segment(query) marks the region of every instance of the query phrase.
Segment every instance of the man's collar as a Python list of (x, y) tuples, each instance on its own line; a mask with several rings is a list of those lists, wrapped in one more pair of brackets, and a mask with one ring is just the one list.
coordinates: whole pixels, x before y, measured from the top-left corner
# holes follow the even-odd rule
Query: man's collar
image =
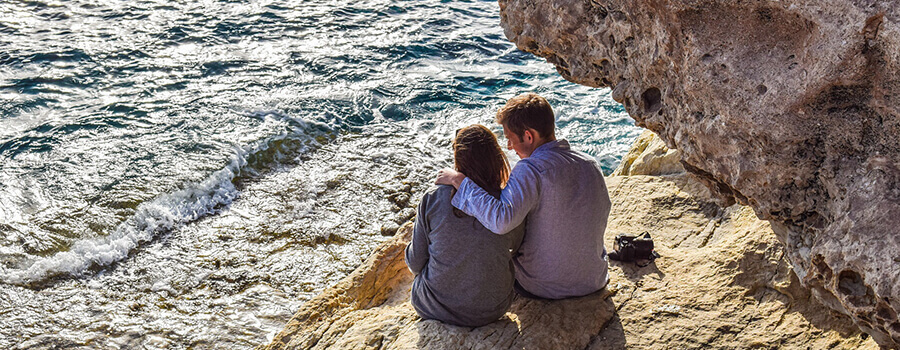
[(569, 144), (567, 140), (563, 139), (557, 139), (552, 141), (547, 142), (538, 147), (533, 151), (531, 156), (537, 153), (552, 149), (557, 147), (565, 149), (569, 149)]

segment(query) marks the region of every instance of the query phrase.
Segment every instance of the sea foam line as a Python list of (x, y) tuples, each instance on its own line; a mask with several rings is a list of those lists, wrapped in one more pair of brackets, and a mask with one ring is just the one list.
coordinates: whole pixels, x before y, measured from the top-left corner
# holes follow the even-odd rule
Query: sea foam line
[(258, 169), (252, 169), (253, 163), (248, 168), (248, 159), (252, 156), (272, 151), (277, 155), (283, 154), (285, 150), (278, 149), (270, 150), (271, 146), (278, 148), (284, 146), (283, 140), (296, 137), (300, 135), (304, 136), (304, 148), (299, 150), (291, 150), (287, 153), (306, 152), (314, 137), (305, 132), (309, 130), (303, 122), (303, 127), (295, 129), (293, 133), (279, 135), (250, 147), (236, 149), (229, 163), (223, 168), (213, 173), (206, 179), (176, 192), (164, 194), (138, 206), (134, 215), (119, 225), (111, 235), (76, 242), (68, 251), (58, 253), (48, 257), (39, 258), (26, 269), (8, 269), (0, 267), (0, 279), (7, 283), (21, 285), (30, 285), (63, 275), (80, 276), (92, 267), (103, 267), (127, 258), (132, 250), (162, 234), (207, 215), (214, 214), (231, 203), (240, 195), (233, 182), (244, 173), (255, 174)]

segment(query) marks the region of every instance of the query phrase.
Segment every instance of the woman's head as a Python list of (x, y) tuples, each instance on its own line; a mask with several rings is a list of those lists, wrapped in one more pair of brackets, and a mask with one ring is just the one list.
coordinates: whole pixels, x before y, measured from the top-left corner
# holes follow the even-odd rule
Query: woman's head
[(504, 187), (509, 175), (510, 169), (505, 155), (501, 149), (494, 134), (483, 125), (474, 124), (458, 130), (453, 145), (456, 170), (464, 174), (482, 188), (489, 192), (498, 192)]

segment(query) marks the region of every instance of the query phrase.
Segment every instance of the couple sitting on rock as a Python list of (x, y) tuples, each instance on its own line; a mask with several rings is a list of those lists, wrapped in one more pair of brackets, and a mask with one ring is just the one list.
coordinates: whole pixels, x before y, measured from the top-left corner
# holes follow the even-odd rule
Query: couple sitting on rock
[(508, 140), (508, 145), (521, 159), (511, 171), (506, 158), (492, 132), (482, 125), (472, 125), (459, 130), (453, 143), (455, 170), (447, 168), (441, 170), (436, 181), (439, 186), (425, 195), (419, 206), (412, 239), (406, 249), (406, 264), (416, 276), (412, 288), (411, 303), (422, 319), (434, 319), (461, 326), (478, 327), (492, 322), (504, 315), (516, 293), (529, 298), (556, 299), (583, 296), (604, 288), (608, 281), (608, 267), (603, 239), (611, 204), (601, 170), (593, 157), (571, 149), (567, 141), (556, 139), (553, 110), (545, 99), (535, 94), (524, 94), (511, 99), (498, 112), (496, 118)]

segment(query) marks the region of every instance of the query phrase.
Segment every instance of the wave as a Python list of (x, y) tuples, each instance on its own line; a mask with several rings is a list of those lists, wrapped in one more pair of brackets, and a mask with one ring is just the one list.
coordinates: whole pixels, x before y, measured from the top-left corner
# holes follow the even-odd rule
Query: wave
[(26, 269), (0, 268), (0, 279), (6, 283), (31, 287), (43, 287), (60, 278), (81, 276), (94, 269), (102, 268), (126, 259), (133, 250), (165, 233), (208, 215), (215, 214), (226, 208), (239, 196), (240, 192), (235, 184), (243, 179), (255, 176), (289, 158), (307, 152), (334, 135), (334, 129), (322, 123), (293, 120), (293, 130), (244, 147), (237, 147), (228, 164), (202, 181), (193, 183), (178, 191), (161, 195), (150, 201), (140, 204), (133, 215), (117, 226), (113, 233), (106, 236), (75, 242), (69, 250), (35, 260)]

